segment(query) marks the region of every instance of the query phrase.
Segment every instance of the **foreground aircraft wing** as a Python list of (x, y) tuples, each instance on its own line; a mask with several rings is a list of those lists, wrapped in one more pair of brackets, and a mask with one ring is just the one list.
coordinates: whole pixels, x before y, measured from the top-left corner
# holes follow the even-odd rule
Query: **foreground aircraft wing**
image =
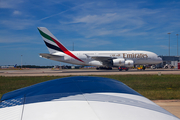
[(70, 77), (52, 80), (50, 81), (44, 82), (20, 89), (4, 94), (1, 99), (0, 106), (0, 120), (179, 120), (177, 117), (162, 108), (148, 99), (144, 97), (138, 93), (121, 82), (111, 79), (107, 78), (95, 77), (88, 77), (78, 76), (76, 77)]

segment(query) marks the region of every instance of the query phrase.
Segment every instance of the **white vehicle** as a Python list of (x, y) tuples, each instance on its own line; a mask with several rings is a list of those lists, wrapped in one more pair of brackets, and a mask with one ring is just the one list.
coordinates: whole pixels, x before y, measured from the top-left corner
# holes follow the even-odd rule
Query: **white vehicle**
[(172, 69), (174, 68), (174, 66), (170, 64), (167, 64), (163, 67), (166, 69), (169, 69), (167, 68)]
[(50, 53), (51, 54), (45, 53), (41, 53), (40, 56), (41, 57), (57, 61), (73, 64), (80, 65), (90, 66), (105, 67), (109, 68), (110, 67), (120, 67), (118, 66), (133, 67), (134, 65), (143, 64), (157, 64), (162, 62), (162, 59), (155, 54), (155, 53), (147, 51), (70, 51), (63, 46), (58, 40), (47, 28), (43, 27), (38, 27), (38, 29)]

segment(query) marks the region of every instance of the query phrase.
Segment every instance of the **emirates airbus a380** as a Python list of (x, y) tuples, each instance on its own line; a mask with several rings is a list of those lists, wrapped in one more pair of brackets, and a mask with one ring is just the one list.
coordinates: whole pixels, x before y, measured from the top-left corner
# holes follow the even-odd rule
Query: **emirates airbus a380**
[(45, 53), (41, 53), (40, 56), (41, 57), (57, 61), (73, 64), (80, 65), (88, 66), (105, 67), (109, 68), (116, 67), (132, 67), (135, 65), (155, 64), (161, 63), (162, 61), (162, 59), (155, 54), (155, 53), (147, 51), (71, 51), (64, 47), (63, 45), (47, 28), (43, 27), (38, 27), (38, 29), (50, 53), (51, 54)]

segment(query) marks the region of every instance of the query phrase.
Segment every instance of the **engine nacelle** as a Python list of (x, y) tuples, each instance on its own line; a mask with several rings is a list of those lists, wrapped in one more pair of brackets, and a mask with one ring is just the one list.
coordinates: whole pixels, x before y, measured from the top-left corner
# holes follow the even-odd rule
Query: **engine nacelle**
[(126, 60), (125, 62), (125, 66), (128, 67), (133, 67), (134, 65), (134, 61), (132, 60)]
[(113, 66), (124, 66), (125, 64), (125, 59), (121, 58), (122, 59), (113, 59)]

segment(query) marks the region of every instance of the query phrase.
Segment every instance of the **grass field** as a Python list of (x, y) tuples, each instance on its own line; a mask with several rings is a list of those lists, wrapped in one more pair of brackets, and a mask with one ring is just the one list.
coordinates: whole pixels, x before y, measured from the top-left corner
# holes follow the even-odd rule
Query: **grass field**
[[(99, 77), (103, 77), (115, 79), (120, 81), (124, 83), (130, 87), (144, 96), (152, 100), (163, 99), (180, 99), (180, 75), (160, 75), (162, 76), (154, 75), (99, 75)], [(2, 77), (1, 75), (0, 80), (0, 97), (5, 93), (24, 87), (49, 80), (60, 78), (63, 78), (60, 76), (55, 76), (31, 77)], [(66, 77), (68, 76), (63, 76)]]

